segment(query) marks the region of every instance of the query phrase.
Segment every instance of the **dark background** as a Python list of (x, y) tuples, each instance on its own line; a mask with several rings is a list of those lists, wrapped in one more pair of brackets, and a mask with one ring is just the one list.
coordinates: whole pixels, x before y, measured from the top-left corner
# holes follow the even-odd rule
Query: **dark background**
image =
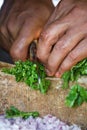
[(13, 64), (12, 60), (9, 54), (1, 48), (0, 49), (0, 61), (1, 61)]

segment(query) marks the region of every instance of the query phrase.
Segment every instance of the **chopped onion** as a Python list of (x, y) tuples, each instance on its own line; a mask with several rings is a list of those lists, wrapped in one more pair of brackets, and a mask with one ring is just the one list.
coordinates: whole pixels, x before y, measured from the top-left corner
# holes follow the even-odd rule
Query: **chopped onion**
[(1, 115), (0, 118), (0, 130), (81, 130), (81, 128), (76, 125), (72, 125), (70, 126), (56, 118), (56, 117), (51, 115), (47, 115), (42, 118), (38, 117), (37, 118), (29, 117), (29, 118), (25, 120), (21, 118), (17, 117), (19, 118), (13, 118), (9, 119), (5, 118), (5, 115)]

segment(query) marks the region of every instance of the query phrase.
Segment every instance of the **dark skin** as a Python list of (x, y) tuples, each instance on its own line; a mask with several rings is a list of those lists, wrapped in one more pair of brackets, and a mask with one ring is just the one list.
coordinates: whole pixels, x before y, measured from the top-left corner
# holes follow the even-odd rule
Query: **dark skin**
[(13, 61), (20, 60), (25, 61), (27, 58), (28, 60), (28, 51), (30, 43), (34, 40), (38, 38), (44, 25), (47, 21), (52, 12), (53, 12), (54, 8), (52, 3), (51, 0), (5, 0), (4, 6), (0, 12), (0, 46), (4, 49), (9, 52), (13, 60)]
[(64, 72), (68, 70), (78, 62), (83, 59), (86, 58), (87, 58), (87, 0), (62, 0), (60, 4), (56, 7), (51, 17), (48, 21), (43, 30), (40, 36), (37, 52), (37, 55), (41, 62), (45, 65), (46, 69), (48, 75), (51, 76), (61, 77), (61, 76)]
[[(37, 56), (41, 62), (45, 65), (47, 73), (49, 76), (53, 76), (60, 77), (64, 72), (68, 70), (79, 61), (87, 57), (87, 4), (87, 0), (62, 0), (60, 4), (54, 9), (51, 0), (26, 0), (28, 1), (23, 0), (17, 1), (19, 0), (11, 0), (7, 1), (5, 0), (4, 8), (0, 12), (0, 46), (10, 53), (11, 56), (14, 61), (19, 59), (25, 61), (28, 57), (28, 52), (29, 46), (32, 41), (36, 39), (40, 36), (40, 37), (37, 49)], [(51, 13), (53, 15), (50, 17)]]

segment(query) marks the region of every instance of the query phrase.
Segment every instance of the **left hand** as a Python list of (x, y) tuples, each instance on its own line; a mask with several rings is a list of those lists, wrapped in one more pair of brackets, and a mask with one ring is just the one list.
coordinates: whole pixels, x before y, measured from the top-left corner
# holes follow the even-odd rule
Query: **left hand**
[(40, 37), (37, 51), (37, 55), (38, 57), (46, 67), (47, 74), (50, 76), (54, 76), (59, 77), (66, 71), (68, 70), (78, 62), (83, 59), (87, 57), (87, 1), (85, 0), (62, 0), (62, 2), (56, 7), (54, 12), (53, 14), (44, 28), (42, 32)]
[(10, 53), (11, 57), (12, 57), (13, 61), (20, 60), (24, 61), (29, 58), (29, 54), (28, 53), (29, 47), (32, 41), (38, 39), (39, 36), (44, 25), (47, 21), (49, 17), (54, 9), (53, 5), (51, 1), (52, 0), (5, 0), (4, 3), (4, 4), (0, 12), (0, 47), (1, 47)]

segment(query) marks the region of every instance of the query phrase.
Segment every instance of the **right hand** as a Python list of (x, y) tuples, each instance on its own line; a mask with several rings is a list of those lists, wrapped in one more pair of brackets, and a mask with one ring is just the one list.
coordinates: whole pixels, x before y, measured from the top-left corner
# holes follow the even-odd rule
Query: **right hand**
[(80, 61), (87, 57), (87, 0), (62, 0), (60, 4), (56, 7), (51, 17), (48, 21), (48, 22), (45, 26), (40, 36), (38, 45), (37, 50), (37, 56), (40, 61), (45, 65), (46, 69), (48, 75), (51, 76), (61, 77), (64, 72), (69, 70), (76, 64)]
[(31, 42), (39, 37), (41, 31), (44, 25), (47, 21), (54, 8), (52, 4), (51, 0), (14, 0), (8, 0), (10, 1), (5, 0), (5, 2), (2, 9), (0, 13), (0, 46), (10, 53), (11, 56), (14, 61), (17, 60), (21, 60), (23, 61), (27, 59), (28, 57), (28, 49)]

